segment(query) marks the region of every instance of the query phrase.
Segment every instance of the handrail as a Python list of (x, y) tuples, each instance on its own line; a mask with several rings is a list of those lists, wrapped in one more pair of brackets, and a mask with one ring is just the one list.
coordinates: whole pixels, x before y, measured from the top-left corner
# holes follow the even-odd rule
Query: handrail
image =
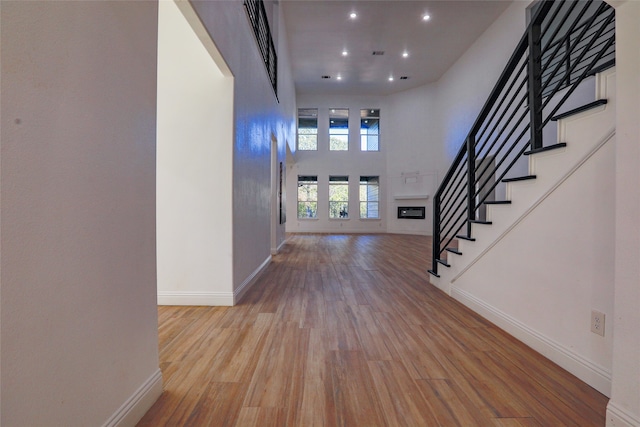
[(471, 238), (471, 226), (484, 203), (489, 201), (502, 179), (506, 178), (527, 150), (536, 150), (543, 147), (542, 130), (584, 79), (615, 64), (615, 14), (613, 8), (601, 0), (571, 1), (542, 0), (478, 115), (433, 198), (433, 238), (431, 274), (438, 276), (438, 264), (445, 249), (458, 238)]

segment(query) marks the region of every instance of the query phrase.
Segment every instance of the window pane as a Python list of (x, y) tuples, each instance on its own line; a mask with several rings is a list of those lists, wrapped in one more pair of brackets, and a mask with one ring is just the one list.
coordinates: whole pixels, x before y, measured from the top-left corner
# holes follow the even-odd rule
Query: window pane
[(361, 176), (360, 179), (359, 195), (360, 199), (360, 218), (379, 218), (379, 176)]
[(348, 150), (349, 128), (348, 121), (349, 109), (331, 109), (329, 115), (329, 150), (337, 150), (341, 151)]
[(379, 128), (379, 109), (367, 109), (365, 110), (361, 110), (361, 124), (360, 128), (361, 142), (361, 151), (379, 151), (379, 137), (380, 133)]
[(317, 150), (317, 121), (318, 109), (298, 109), (298, 150)]
[(317, 218), (317, 191), (318, 187), (317, 182), (317, 176), (298, 176), (298, 204), (297, 208), (298, 214), (297, 213), (298, 218)]
[(348, 218), (348, 176), (331, 176), (329, 179), (329, 218)]

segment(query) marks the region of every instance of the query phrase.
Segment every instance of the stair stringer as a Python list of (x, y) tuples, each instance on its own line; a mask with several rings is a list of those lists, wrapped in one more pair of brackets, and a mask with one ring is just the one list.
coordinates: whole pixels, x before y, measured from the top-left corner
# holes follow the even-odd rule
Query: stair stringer
[(472, 224), (471, 235), (476, 241), (459, 240), (458, 249), (463, 255), (448, 254), (447, 261), (450, 267), (440, 266), (438, 270), (440, 277), (430, 276), (431, 283), (449, 295), (453, 284), (458, 278), (503, 238), (515, 225), (521, 221), (558, 186), (560, 182), (568, 177), (598, 149), (598, 145), (606, 143), (615, 132), (615, 67), (596, 75), (596, 99), (608, 99), (608, 104), (576, 114), (558, 121), (558, 142), (567, 142), (567, 146), (560, 149), (536, 153), (529, 156), (529, 174), (536, 175), (536, 179), (532, 180), (510, 182), (506, 184), (506, 198), (512, 204), (502, 205), (487, 205), (487, 218), (492, 224)]

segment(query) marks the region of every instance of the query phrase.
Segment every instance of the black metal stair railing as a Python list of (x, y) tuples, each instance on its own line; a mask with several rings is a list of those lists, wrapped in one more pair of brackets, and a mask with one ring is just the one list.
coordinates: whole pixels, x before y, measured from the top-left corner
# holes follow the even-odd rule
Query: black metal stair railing
[(277, 77), (278, 72), (277, 67), (278, 64), (276, 51), (271, 32), (263, 0), (245, 0), (244, 3), (251, 26), (257, 42), (260, 53), (263, 59), (268, 76), (277, 99), (278, 96)]
[(438, 263), (447, 265), (442, 255), (447, 248), (455, 248), (456, 239), (471, 239), (471, 223), (483, 222), (486, 203), (495, 203), (496, 187), (510, 175), (527, 168), (524, 155), (550, 147), (543, 147), (543, 130), (582, 82), (595, 73), (615, 65), (615, 11), (602, 0), (582, 0), (558, 1), (546, 0), (540, 2), (528, 27), (518, 44), (434, 196), (433, 203), (433, 246), (431, 274), (438, 276)]

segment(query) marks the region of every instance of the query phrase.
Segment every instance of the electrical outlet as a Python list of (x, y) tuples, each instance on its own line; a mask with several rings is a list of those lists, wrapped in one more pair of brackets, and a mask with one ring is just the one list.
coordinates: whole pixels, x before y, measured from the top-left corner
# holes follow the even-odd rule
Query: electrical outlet
[(604, 336), (605, 320), (605, 314), (596, 310), (592, 310), (591, 317), (591, 332), (599, 335)]

